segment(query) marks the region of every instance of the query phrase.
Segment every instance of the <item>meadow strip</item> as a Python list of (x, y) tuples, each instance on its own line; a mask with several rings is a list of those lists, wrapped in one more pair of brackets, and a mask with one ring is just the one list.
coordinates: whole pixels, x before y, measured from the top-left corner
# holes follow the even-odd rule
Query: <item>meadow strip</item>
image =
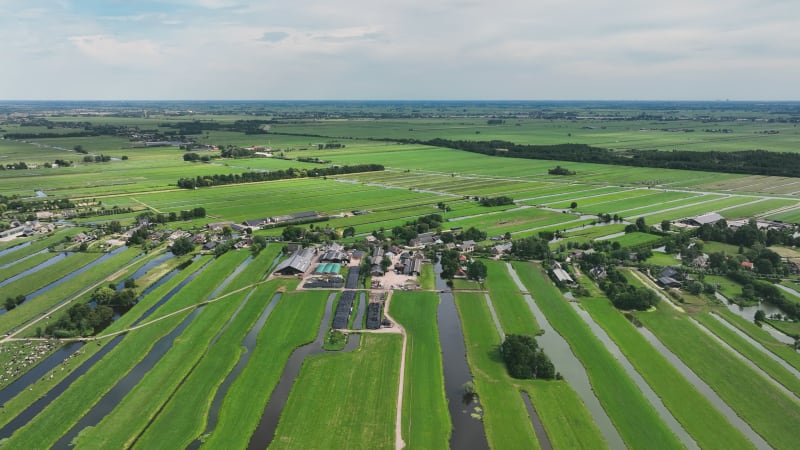
[(393, 294), (391, 304), (391, 315), (405, 328), (407, 335), (407, 356), (403, 406), (403, 438), (409, 449), (440, 449), (447, 448), (451, 430), (451, 425), (444, 388), (444, 378), (437, 322), (436, 318), (439, 299), (435, 293), (398, 291)]
[(569, 305), (558, 290), (546, 277), (539, 266), (524, 262), (512, 263), (523, 282), (531, 292), (533, 297), (552, 325), (567, 341), (575, 354), (586, 368), (591, 383), (598, 398), (627, 445), (633, 448), (678, 448), (682, 446), (677, 438), (660, 419), (654, 409), (644, 397), (619, 364)]
[(660, 354), (635, 330), (633, 325), (605, 298), (591, 298), (581, 300), (581, 305), (617, 344), (631, 363), (658, 395), (664, 404), (702, 449), (737, 449), (753, 448), (748, 440), (699, 392)]
[[(24, 427), (13, 434), (10, 440), (12, 446), (20, 445), (20, 448), (43, 448), (51, 446), (77, 422), (85, 412), (89, 411), (102, 397), (107, 392), (144, 357), (156, 342), (180, 323), (191, 311), (187, 311), (165, 319), (161, 322), (132, 332), (114, 349), (85, 374), (77, 380), (61, 395)], [(205, 298), (221, 280), (211, 266), (192, 283), (184, 287), (171, 301), (159, 308), (159, 312), (169, 306), (175, 309), (197, 303), (198, 299)], [(65, 419), (62, 411), (70, 411), (71, 415)], [(226, 262), (221, 263), (216, 263), (223, 267)]]
[(204, 442), (203, 448), (246, 448), (251, 435), (258, 425), (272, 391), (278, 382), (290, 355), (296, 347), (313, 341), (317, 333), (327, 299), (327, 291), (305, 291), (285, 294), (269, 317), (259, 336), (257, 345), (246, 367), (230, 387), (220, 410), (217, 427)]
[(473, 375), (475, 388), (483, 408), (483, 421), (488, 442), (491, 448), (517, 448), (536, 449), (540, 448), (518, 388), (512, 384), (500, 355), (498, 347), (502, 343), (491, 318), (484, 294), (480, 293), (455, 293), (455, 299), (462, 325), (468, 360)]
[(498, 316), (504, 332), (508, 334), (518, 334), (535, 335), (540, 331), (535, 319), (518, 288), (510, 276), (504, 262), (492, 260), (482, 260), (487, 267), (488, 271), (485, 283), (491, 297), (493, 306)]
[(759, 349), (750, 344), (750, 343), (720, 322), (707, 314), (704, 313), (695, 315), (692, 317), (723, 340), (740, 354), (755, 364), (775, 380), (796, 395), (800, 395), (800, 379), (786, 369)]
[[(396, 402), (402, 340), (398, 334), (377, 335), (365, 334), (361, 336), (361, 347), (356, 351), (345, 353), (332, 353), (313, 355), (306, 359), (285, 406), (271, 448), (280, 449), (336, 448), (345, 447), (352, 449), (394, 449)], [(366, 373), (370, 380), (363, 379)]]
[(714, 389), (721, 398), (760, 435), (771, 445), (776, 448), (794, 448), (796, 441), (796, 430), (800, 420), (800, 407), (760, 375), (740, 361), (732, 354), (706, 335), (684, 315), (665, 305), (659, 304), (656, 311), (638, 314), (640, 321), (658, 337), (661, 341), (699, 376)]

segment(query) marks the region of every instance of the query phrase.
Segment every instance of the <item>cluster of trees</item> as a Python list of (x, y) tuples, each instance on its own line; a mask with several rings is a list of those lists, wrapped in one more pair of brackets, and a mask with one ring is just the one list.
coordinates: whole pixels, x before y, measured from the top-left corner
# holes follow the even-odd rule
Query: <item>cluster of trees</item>
[(319, 164), (329, 164), (332, 162), (329, 160), (324, 160), (317, 157), (298, 157), (295, 159), (299, 162), (303, 162)]
[(104, 329), (113, 322), (114, 310), (111, 306), (101, 305), (92, 306), (82, 303), (78, 303), (68, 308), (66, 315), (61, 316), (57, 322), (48, 325), (45, 329), (45, 335), (60, 338), (66, 338), (80, 336), (90, 336), (96, 334)]
[(600, 283), (600, 288), (605, 292), (607, 296), (618, 309), (627, 310), (646, 310), (653, 306), (657, 303), (658, 298), (654, 291), (645, 287), (638, 288), (628, 284), (626, 279), (612, 266), (606, 267), (607, 278)]
[(506, 196), (499, 196), (497, 197), (484, 197), (480, 198), (479, 203), (481, 206), (490, 207), (498, 206), (513, 205), (515, 201), (511, 198)]
[(95, 290), (91, 295), (90, 299), (98, 305), (102, 305), (123, 310), (129, 309), (136, 304), (137, 294), (134, 288), (133, 280), (130, 279), (125, 282), (126, 287), (120, 290), (116, 290), (113, 286), (109, 287), (101, 287)]
[(202, 156), (196, 153), (192, 152), (185, 152), (182, 157), (184, 161), (189, 162), (199, 162), (197, 161), (207, 162), (211, 160), (211, 156), (207, 155)]
[(401, 226), (397, 226), (392, 229), (392, 233), (393, 239), (402, 243), (407, 244), (421, 233), (425, 233), (431, 231), (440, 231), (443, 220), (442, 216), (439, 214), (429, 214), (407, 222)]
[(642, 150), (617, 151), (581, 144), (529, 145), (496, 140), (490, 141), (457, 141), (438, 138), (420, 143), (428, 145), (451, 148), (495, 156), (532, 159), (555, 160), (641, 167), (645, 167), (763, 175), (794, 177), (800, 176), (800, 154), (794, 153), (753, 150), (729, 152), (716, 151), (700, 152), (681, 150), (664, 151)]
[(105, 155), (99, 154), (101, 155), (97, 155), (93, 156), (89, 155), (83, 157), (83, 162), (87, 163), (91, 163), (93, 162), (97, 163), (102, 162), (108, 162), (111, 160), (111, 156)]
[(328, 241), (334, 241), (340, 239), (340, 235), (335, 229), (316, 227), (311, 223), (308, 228), (292, 225), (285, 227), (282, 233), (282, 240), (290, 242), (317, 243)]
[(575, 171), (569, 170), (560, 166), (561, 165), (557, 165), (555, 168), (551, 169), (548, 170), (548, 174), (553, 175), (559, 175), (564, 176), (575, 175), (576, 173)]
[(8, 296), (3, 304), (7, 312), (13, 309), (17, 306), (23, 303), (26, 299), (25, 295), (20, 294), (15, 297)]
[(318, 150), (329, 149), (337, 149), (346, 148), (345, 144), (339, 143), (324, 143), (326, 144), (319, 143), (321, 144), (317, 144)]
[(525, 260), (532, 259), (542, 260), (550, 258), (551, 252), (547, 240), (541, 238), (536, 236), (531, 236), (526, 238), (518, 239), (512, 241), (512, 246), (510, 253), (517, 258)]
[(247, 172), (239, 174), (217, 174), (209, 176), (198, 176), (195, 178), (182, 178), (177, 181), (178, 187), (186, 189), (194, 189), (200, 187), (268, 181), (297, 178), (310, 177), (323, 177), (323, 176), (375, 171), (384, 171), (384, 166), (377, 164), (361, 164), (363, 165), (339, 166), (325, 168), (303, 169), (290, 168), (285, 170), (281, 170), (266, 172)]
[(94, 137), (100, 135), (96, 132), (92, 131), (75, 131), (77, 132), (56, 133), (50, 132), (28, 133), (6, 133), (2, 136), (6, 139), (35, 139), (58, 138)]
[(507, 368), (509, 375), (518, 379), (553, 379), (558, 377), (553, 364), (549, 358), (538, 345), (534, 337), (525, 335), (518, 335), (512, 334), (507, 336), (505, 340), (500, 347), (500, 351)]
[(181, 256), (193, 252), (195, 248), (195, 246), (191, 239), (186, 237), (182, 237), (174, 240), (170, 251), (176, 256)]
[(147, 211), (142, 213), (137, 216), (137, 221), (142, 222), (163, 224), (180, 220), (191, 220), (197, 218), (202, 218), (206, 217), (206, 211), (204, 207), (196, 207), (189, 210), (183, 210), (179, 212), (171, 212), (167, 214), (161, 213), (155, 213), (151, 211)]
[(225, 158), (231, 158), (235, 159), (242, 158), (251, 158), (255, 156), (255, 151), (239, 147), (230, 145), (223, 148), (220, 148), (220, 155)]
[(758, 243), (768, 246), (781, 244), (795, 246), (800, 245), (800, 239), (793, 238), (792, 230), (780, 230), (774, 229), (760, 230), (754, 218), (746, 223), (734, 230), (730, 228), (725, 220), (721, 220), (713, 224), (704, 224), (697, 229), (697, 235), (700, 239), (721, 242), (748, 247), (752, 246)]

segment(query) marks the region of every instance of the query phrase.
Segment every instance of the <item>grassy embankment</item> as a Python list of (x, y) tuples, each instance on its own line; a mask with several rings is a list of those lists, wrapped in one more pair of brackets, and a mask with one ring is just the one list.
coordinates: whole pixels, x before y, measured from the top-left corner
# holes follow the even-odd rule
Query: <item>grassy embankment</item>
[(735, 449), (753, 448), (744, 436), (726, 420), (724, 416), (675, 369), (663, 356), (659, 354), (621, 313), (600, 293), (598, 288), (593, 288), (593, 298), (581, 298), (581, 305), (615, 342), (637, 371), (647, 382), (678, 421), (697, 443), (702, 448)]
[(714, 318), (707, 314), (699, 314), (692, 317), (717, 336), (723, 340), (740, 354), (752, 362), (760, 368), (776, 381), (785, 387), (796, 395), (800, 395), (800, 380), (791, 372), (729, 328)]
[[(184, 447), (202, 433), (206, 415), (216, 389), (235, 364), (242, 351), (241, 342), (279, 287), (292, 285), (292, 280), (277, 280), (251, 289), (246, 289), (209, 306), (209, 312), (198, 317), (163, 358), (120, 403), (120, 407), (111, 412), (97, 428), (81, 436), (79, 443), (91, 447), (129, 447), (135, 438), (141, 434), (141, 440), (138, 445), (151, 448), (155, 445), (174, 447)], [(262, 278), (265, 268), (278, 252), (277, 246), (270, 246), (249, 264), (219, 295), (225, 294), (258, 281)], [(234, 319), (231, 315), (252, 291), (252, 296)], [(208, 342), (222, 326), (226, 326), (216, 342), (209, 347)], [(130, 417), (130, 411), (138, 411), (135, 418)], [(242, 251), (237, 261), (248, 255)]]
[(273, 389), (277, 384), (289, 357), (296, 347), (314, 341), (322, 317), (328, 294), (322, 295), (318, 292), (307, 291), (285, 294), (271, 314), (259, 335), (257, 344), (246, 367), (232, 384), (221, 407), (217, 427), (205, 441), (203, 448), (247, 448), (250, 437), (257, 426)]
[(501, 341), (491, 317), (484, 295), (479, 293), (458, 293), (455, 298), (462, 323), (468, 359), (474, 378), (475, 386), (485, 411), (483, 419), (489, 445), (493, 448), (540, 448), (519, 390), (525, 390), (529, 393), (551, 441), (555, 448), (595, 448), (604, 447), (604, 441), (585, 407), (575, 393), (565, 382), (537, 380), (518, 380), (510, 378), (498, 350)]
[(574, 353), (587, 369), (589, 379), (598, 398), (627, 445), (633, 448), (678, 448), (682, 446), (677, 438), (660, 419), (657, 414), (619, 364), (564, 299), (561, 294), (542, 272), (540, 267), (531, 263), (515, 262), (514, 266), (521, 279), (531, 292), (536, 302), (556, 330), (566, 339)]
[(444, 388), (443, 367), (437, 321), (438, 296), (434, 293), (426, 292), (407, 292), (401, 291), (393, 294), (391, 304), (391, 314), (405, 329), (407, 333), (406, 373), (404, 390), (402, 435), (408, 449), (447, 449), (451, 429), (451, 425)]
[(760, 375), (740, 361), (732, 354), (706, 335), (684, 315), (665, 305), (659, 304), (656, 311), (637, 314), (638, 319), (649, 329), (674, 353), (718, 393), (722, 399), (759, 434), (771, 445), (777, 449), (792, 448), (796, 446), (796, 432), (800, 419), (800, 406), (778, 390)]
[[(191, 311), (187, 311), (167, 318), (158, 323), (132, 332), (115, 348), (83, 376), (77, 380), (61, 395), (24, 427), (18, 430), (11, 438), (9, 444), (23, 448), (44, 448), (52, 445), (65, 433), (110, 389), (142, 359), (159, 339), (167, 334), (181, 322)], [(219, 275), (228, 273), (233, 270), (239, 260), (231, 258), (223, 258), (218, 260), (191, 283), (187, 285), (150, 317), (155, 318), (194, 304), (209, 295), (222, 279)], [(65, 419), (62, 411), (69, 411), (73, 414)]]
[[(96, 283), (100, 283), (125, 265), (131, 262), (142, 250), (136, 248), (129, 248), (113, 256), (101, 264), (76, 276), (62, 284), (58, 288), (52, 289), (27, 301), (13, 310), (0, 316), (0, 332), (6, 332), (24, 324), (60, 302)], [(50, 279), (49, 270), (63, 263), (69, 263), (70, 257), (45, 270), (17, 281), (33, 283), (22, 290), (32, 291), (31, 286), (45, 286), (38, 281), (42, 277)], [(67, 274), (75, 270), (75, 266), (70, 268), (64, 267), (58, 269), (59, 273), (65, 270)], [(93, 254), (90, 260), (95, 260), (102, 255)]]
[(336, 448), (343, 445), (351, 449), (393, 449), (395, 438), (394, 420), (395, 416), (402, 338), (398, 335), (373, 335), (367, 334), (362, 336), (361, 347), (353, 352), (312, 355), (305, 361), (285, 406), (271, 448), (279, 449)]

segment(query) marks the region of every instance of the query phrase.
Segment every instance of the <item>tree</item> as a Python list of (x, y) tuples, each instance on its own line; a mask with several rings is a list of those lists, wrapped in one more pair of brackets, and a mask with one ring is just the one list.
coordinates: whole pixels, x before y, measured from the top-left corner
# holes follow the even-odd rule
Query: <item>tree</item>
[(386, 272), (391, 265), (391, 259), (386, 256), (385, 255), (382, 259), (380, 264), (383, 271)]
[(481, 261), (477, 260), (470, 263), (467, 268), (467, 278), (474, 280), (481, 280), (485, 279), (488, 273), (487, 266)]
[(124, 282), (124, 288), (128, 288), (132, 289), (136, 287), (136, 284), (135, 279), (131, 278), (127, 278)]
[(661, 225), (661, 227), (662, 231), (666, 232), (670, 230), (671, 226), (671, 222), (670, 221), (665, 219), (666, 220), (662, 220)]
[(93, 292), (90, 298), (91, 300), (99, 305), (106, 305), (111, 304), (116, 292), (112, 289), (108, 287), (101, 287)]
[(698, 281), (691, 281), (687, 286), (687, 291), (692, 294), (696, 295), (700, 294), (703, 290), (703, 284)]
[(547, 356), (538, 346), (535, 340), (532, 336), (520, 335), (512, 335), (507, 336), (505, 341), (500, 345), (500, 351), (509, 373), (512, 377), (522, 379), (551, 379), (556, 377), (554, 366)]
[(175, 256), (179, 256), (187, 254), (194, 251), (194, 245), (190, 239), (186, 237), (182, 237), (175, 240), (172, 245), (171, 251)]
[(4, 304), (5, 306), (6, 311), (9, 311), (13, 309), (17, 306), (15, 300), (11, 297), (7, 297)]
[(304, 230), (299, 227), (290, 225), (285, 228), (282, 233), (282, 237), (284, 241), (296, 241), (300, 240), (303, 234)]
[(355, 236), (356, 231), (354, 227), (350, 226), (343, 230), (342, 236), (346, 238), (347, 237), (351, 237)]
[(764, 311), (760, 309), (758, 309), (755, 314), (754, 318), (754, 322), (761, 327), (761, 323), (766, 321), (766, 315)]
[(111, 233), (120, 233), (122, 230), (121, 222), (114, 220), (108, 223), (108, 231)]
[(573, 210), (577, 208), (578, 207), (578, 203), (574, 201), (570, 203), (570, 209), (574, 209)]
[(645, 232), (647, 231), (647, 228), (644, 217), (640, 217), (636, 219), (635, 223), (638, 230), (638, 231)]
[(231, 237), (233, 233), (233, 229), (228, 225), (224, 225), (222, 229), (222, 235), (228, 238), (230, 238)]

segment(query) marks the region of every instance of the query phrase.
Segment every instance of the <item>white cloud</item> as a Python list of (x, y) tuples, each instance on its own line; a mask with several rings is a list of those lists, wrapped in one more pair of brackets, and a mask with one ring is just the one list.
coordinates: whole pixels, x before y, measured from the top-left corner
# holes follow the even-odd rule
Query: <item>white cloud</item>
[(150, 40), (142, 40), (122, 41), (107, 35), (70, 36), (69, 41), (81, 52), (94, 60), (104, 64), (126, 66), (143, 65), (141, 64), (152, 66), (166, 62), (160, 45)]

